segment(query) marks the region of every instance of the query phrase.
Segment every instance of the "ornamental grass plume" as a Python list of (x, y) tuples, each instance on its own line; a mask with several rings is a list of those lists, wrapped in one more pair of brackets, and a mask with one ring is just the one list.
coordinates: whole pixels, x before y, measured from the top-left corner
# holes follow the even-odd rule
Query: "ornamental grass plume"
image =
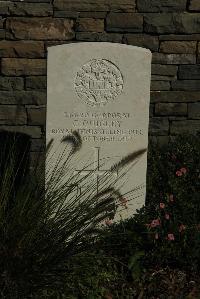
[[(6, 167), (2, 168), (0, 180), (1, 191), (0, 196), (0, 297), (7, 299), (43, 298), (43, 292), (46, 294), (52, 290), (58, 292), (58, 296), (63, 296), (63, 289), (67, 282), (69, 266), (73, 259), (81, 253), (90, 252), (92, 247), (103, 231), (102, 223), (111, 224), (116, 212), (117, 202), (123, 196), (111, 186), (111, 173), (106, 174), (101, 178), (99, 193), (96, 193), (96, 182), (94, 183), (92, 170), (86, 177), (80, 176), (80, 173), (74, 173), (73, 168), (76, 158), (76, 152), (81, 149), (81, 137), (75, 132), (71, 136), (64, 138), (61, 143), (72, 149), (68, 152), (63, 150), (53, 166), (46, 170), (46, 180), (44, 184), (44, 161), (37, 165), (30, 175), (25, 172), (21, 174), (21, 184), (13, 190), (17, 176), (18, 168), (13, 173), (13, 166), (16, 150), (15, 144), (12, 145), (6, 155), (7, 161), (0, 161), (1, 164), (6, 163)], [(49, 166), (55, 153), (51, 151), (55, 141), (51, 140), (47, 147), (46, 160)], [(78, 187), (80, 183), (85, 186), (84, 191), (80, 193)]]
[[(51, 173), (46, 173), (47, 180), (44, 187), (44, 175), (42, 171), (44, 167), (43, 163), (39, 164), (32, 175), (24, 176), (21, 179), (23, 183), (16, 189), (13, 197), (12, 187), (15, 183), (17, 171), (13, 174), (13, 168), (16, 148), (14, 143), (10, 148), (7, 157), (6, 166), (1, 174), (0, 215), (0, 290), (1, 298), (28, 298), (37, 294), (40, 290), (57, 289), (62, 288), (63, 284), (66, 279), (67, 271), (67, 262), (75, 255), (88, 249), (101, 231), (98, 225), (106, 218), (109, 218), (112, 213), (111, 205), (116, 200), (114, 189), (110, 189), (104, 190), (103, 199), (97, 196), (94, 201), (94, 192), (95, 186), (90, 183), (90, 193), (88, 189), (81, 196), (77, 196), (76, 189), (80, 179), (79, 177), (74, 178), (76, 184), (71, 183), (70, 168), (70, 162), (76, 152), (82, 145), (76, 133), (70, 139), (65, 138), (65, 142), (70, 141), (71, 150), (69, 155), (64, 158), (62, 154)], [(51, 164), (51, 149), (53, 142), (52, 140), (48, 145), (47, 160)], [(61, 168), (56, 167), (62, 165)]]

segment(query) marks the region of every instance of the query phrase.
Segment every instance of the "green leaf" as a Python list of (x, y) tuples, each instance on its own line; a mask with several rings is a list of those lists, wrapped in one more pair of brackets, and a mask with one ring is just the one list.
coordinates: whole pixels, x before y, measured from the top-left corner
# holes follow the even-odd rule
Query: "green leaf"
[(129, 270), (131, 270), (138, 265), (138, 261), (145, 255), (145, 252), (143, 251), (138, 251), (140, 252), (136, 252), (136, 254), (130, 258), (128, 265)]

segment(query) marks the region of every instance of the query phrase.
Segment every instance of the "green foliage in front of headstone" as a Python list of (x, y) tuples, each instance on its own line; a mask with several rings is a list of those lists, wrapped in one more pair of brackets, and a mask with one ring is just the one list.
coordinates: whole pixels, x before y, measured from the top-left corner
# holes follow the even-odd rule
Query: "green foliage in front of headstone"
[(188, 135), (183, 135), (178, 137), (167, 145), (159, 149), (154, 143), (150, 144), (148, 154), (147, 189), (146, 206), (139, 210), (135, 216), (130, 219), (112, 227), (114, 234), (109, 235), (106, 239), (106, 243), (112, 246), (113, 253), (119, 256), (123, 256), (125, 262), (128, 263), (128, 259), (136, 254), (134, 261), (138, 254), (144, 251), (147, 255), (146, 264), (150, 265), (155, 263), (159, 266), (176, 266), (195, 271), (200, 268), (200, 259), (199, 255), (200, 243), (200, 140), (198, 136)]
[[(11, 140), (6, 152), (3, 151), (1, 162), (1, 173), (0, 184), (1, 188), (0, 199), (0, 288), (1, 298), (29, 298), (30, 294), (44, 290), (62, 288), (66, 278), (66, 274), (68, 270), (67, 265), (68, 261), (79, 253), (89, 249), (98, 235), (101, 231), (99, 224), (108, 217), (115, 197), (115, 191), (111, 188), (106, 188), (101, 192), (101, 196), (94, 194), (94, 190), (95, 186), (90, 185), (90, 190), (84, 193), (84, 200), (80, 197), (77, 201), (77, 195), (74, 191), (75, 187), (70, 180), (70, 161), (75, 153), (80, 144), (79, 136), (74, 135), (74, 139), (77, 143), (72, 140), (70, 144), (66, 142), (66, 146), (72, 146), (68, 156), (62, 157), (62, 169), (56, 169), (57, 164), (49, 176), (47, 175), (46, 183), (44, 186), (44, 165), (38, 165), (35, 174), (31, 174), (21, 175), (20, 179), (21, 183), (17, 187), (15, 181), (19, 182), (17, 174), (18, 168), (16, 167), (21, 165), (24, 152), (23, 149), (21, 159), (18, 154), (19, 148)], [(12, 193), (13, 185), (16, 187)]]
[[(44, 189), (44, 180), (38, 180), (38, 176), (27, 176), (13, 198), (9, 195), (10, 179), (9, 171), (12, 167), (6, 169), (6, 180), (1, 175), (1, 184), (4, 188), (0, 198), (0, 292), (1, 298), (24, 299), (32, 298), (37, 299), (77, 299), (81, 298), (92, 299), (103, 298), (107, 299), (122, 298), (191, 298), (198, 288), (191, 287), (190, 280), (199, 283), (198, 273), (200, 266), (199, 250), (200, 246), (200, 203), (199, 199), (200, 161), (200, 142), (197, 136), (181, 136), (167, 146), (159, 148), (150, 143), (148, 155), (147, 190), (147, 205), (141, 209), (130, 219), (114, 225), (109, 220), (115, 210), (115, 202), (122, 195), (111, 187), (109, 177), (104, 178), (103, 188), (99, 194), (95, 193), (96, 187), (93, 181), (85, 192), (77, 195), (77, 187), (74, 183), (85, 179), (78, 174), (72, 179), (70, 166), (81, 143), (78, 135), (74, 134), (67, 139), (63, 140), (70, 149), (70, 156), (64, 155), (65, 161), (62, 168), (52, 169)], [(100, 224), (106, 220), (107, 228), (102, 229)], [(42, 166), (36, 170), (42, 177)], [(49, 143), (48, 150), (52, 149)], [(87, 179), (91, 177), (88, 172)], [(8, 205), (11, 199), (12, 205)]]
[[(147, 201), (146, 206), (139, 210), (136, 215), (130, 219), (111, 226), (100, 243), (100, 246), (103, 251), (116, 267), (115, 279), (108, 289), (112, 295), (108, 298), (123, 298), (122, 296), (128, 296), (124, 298), (150, 298), (156, 297), (167, 298), (199, 298), (192, 294), (197, 294), (198, 288), (193, 286), (199, 284), (200, 256), (199, 256), (200, 244), (200, 141), (198, 136), (188, 135), (183, 135), (178, 137), (167, 146), (159, 148), (154, 144), (150, 144), (148, 155), (147, 190)], [(121, 275), (123, 272), (123, 281), (121, 281)], [(193, 280), (193, 285), (189, 282)]]
[(111, 299), (120, 298), (198, 298), (199, 291), (198, 286), (200, 280), (199, 276), (200, 262), (199, 252), (200, 248), (200, 199), (199, 195), (200, 141), (197, 136), (184, 135), (178, 137), (167, 146), (159, 148), (154, 144), (150, 144), (148, 153), (147, 192), (147, 204), (130, 219), (117, 224), (109, 225), (100, 241), (94, 244), (93, 252), (99, 255), (95, 264), (88, 258), (83, 256), (80, 269), (76, 268), (71, 274), (73, 287), (70, 291), (69, 285), (65, 288), (66, 294), (72, 293), (75, 298), (107, 298)]
[[(72, 135), (68, 136), (61, 141), (64, 148), (59, 154), (59, 158), (53, 160), (54, 154), (52, 150), (54, 141), (50, 141), (47, 147), (47, 168), (44, 181), (44, 163), (39, 164), (31, 173), (24, 172), (20, 179), (20, 184), (15, 188), (15, 192), (11, 194), (12, 186), (16, 186), (17, 172), (16, 165), (22, 165), (18, 153), (19, 148), (10, 143), (1, 162), (1, 174), (0, 183), (1, 187), (0, 200), (0, 292), (1, 298), (11, 299), (20, 298), (42, 298), (58, 289), (61, 296), (66, 287), (67, 279), (70, 283), (72, 276), (72, 269), (79, 266), (80, 262), (77, 257), (84, 253), (88, 255), (91, 249), (102, 234), (105, 221), (109, 222), (114, 217), (116, 210), (116, 203), (121, 197), (121, 193), (112, 186), (110, 172), (106, 173), (99, 182), (99, 189), (97, 194), (96, 183), (92, 178), (95, 171), (88, 172), (86, 176), (81, 176), (79, 171), (73, 171), (76, 159), (76, 152), (81, 149), (81, 138), (75, 131)], [(81, 193), (78, 184), (81, 183), (83, 187), (87, 178), (87, 183)], [(106, 279), (111, 276), (103, 272), (99, 275)], [(16, 164), (10, 157), (18, 157)], [(89, 280), (85, 279), (86, 285)], [(93, 283), (95, 279), (91, 277)]]

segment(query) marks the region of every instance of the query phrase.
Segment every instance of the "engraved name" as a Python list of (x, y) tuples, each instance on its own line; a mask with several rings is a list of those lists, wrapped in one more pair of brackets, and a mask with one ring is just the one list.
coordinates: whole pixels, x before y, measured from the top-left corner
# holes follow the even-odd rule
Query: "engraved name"
[(83, 141), (110, 142), (118, 141), (121, 142), (126, 142), (132, 140), (137, 136), (142, 136), (144, 134), (142, 129), (133, 129), (127, 128), (126, 122), (128, 121), (130, 122), (133, 117), (130, 112), (68, 112), (64, 112), (65, 118), (70, 119), (71, 124), (71, 128), (54, 128), (50, 131), (54, 135), (59, 134), (66, 135), (70, 134), (75, 130), (79, 132), (82, 137)]

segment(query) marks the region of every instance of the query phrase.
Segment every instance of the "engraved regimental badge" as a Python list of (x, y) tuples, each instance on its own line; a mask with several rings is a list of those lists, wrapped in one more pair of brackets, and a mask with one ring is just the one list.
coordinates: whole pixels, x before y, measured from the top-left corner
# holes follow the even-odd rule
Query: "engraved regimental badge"
[(119, 69), (116, 65), (109, 61), (105, 59), (94, 59), (83, 65), (81, 69), (78, 71), (75, 82), (75, 89), (80, 99), (84, 101), (89, 105), (97, 107), (99, 106), (103, 106), (107, 103), (115, 99), (119, 95), (120, 95), (123, 89), (123, 78), (121, 73)]

